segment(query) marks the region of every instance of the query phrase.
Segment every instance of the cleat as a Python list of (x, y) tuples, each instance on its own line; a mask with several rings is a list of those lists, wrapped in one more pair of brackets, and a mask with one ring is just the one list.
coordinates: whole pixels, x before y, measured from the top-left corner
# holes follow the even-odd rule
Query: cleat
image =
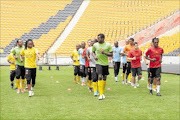
[(137, 88), (135, 85), (134, 88)]
[(124, 80), (123, 79), (122, 84), (125, 84)]
[(125, 85), (128, 85), (127, 81), (126, 83), (125, 81)]
[(158, 96), (162, 96), (159, 92), (155, 95)]
[(31, 96), (34, 96), (34, 92), (32, 90)]
[(98, 99), (101, 100), (103, 99), (103, 96), (101, 94)]
[(129, 82), (128, 80), (128, 84), (131, 84), (130, 80)]
[(102, 95), (103, 99), (105, 99), (105, 95), (104, 94)]
[(34, 87), (31, 87), (32, 92), (34, 89)]
[(135, 84), (133, 83), (131, 83), (131, 86), (135, 86)]
[(11, 88), (13, 89), (13, 84), (11, 84)]
[(94, 92), (94, 96), (96, 97), (97, 96), (97, 92)]
[(29, 92), (29, 97), (33, 96), (32, 95), (32, 92), (30, 90)]
[(17, 93), (20, 94), (20, 89), (19, 90), (18, 88)]
[(139, 84), (135, 85), (138, 87), (139, 87)]
[(147, 86), (147, 89), (150, 89), (149, 83)]
[(99, 95), (99, 91), (97, 89), (97, 95)]
[(153, 95), (153, 93), (151, 89), (150, 91), (150, 95)]
[(156, 89), (155, 88), (151, 89), (156, 92)]

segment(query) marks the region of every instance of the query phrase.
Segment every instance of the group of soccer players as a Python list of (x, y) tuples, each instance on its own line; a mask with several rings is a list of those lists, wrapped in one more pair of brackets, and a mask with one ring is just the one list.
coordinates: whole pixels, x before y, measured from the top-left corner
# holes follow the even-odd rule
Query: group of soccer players
[(24, 45), (22, 40), (20, 39), (18, 39), (16, 43), (16, 47), (12, 49), (10, 54), (7, 58), (8, 62), (11, 64), (10, 68), (11, 70), (10, 74), (11, 88), (15, 87), (13, 82), (15, 77), (16, 79), (16, 84), (15, 89), (17, 89), (17, 93), (24, 93), (25, 90), (24, 87), (26, 83), (26, 88), (28, 89), (29, 93), (29, 97), (33, 96), (34, 94), (33, 90), (34, 90), (36, 75), (36, 55), (39, 59), (40, 57), (40, 56), (37, 49), (34, 46), (34, 44), (32, 40), (30, 39), (28, 39)]
[[(104, 92), (106, 84), (107, 76), (108, 74), (109, 76), (109, 66), (108, 57), (112, 57), (113, 58), (113, 62), (115, 81), (118, 82), (118, 77), (120, 66), (122, 61), (123, 68), (122, 79), (122, 83), (127, 85), (130, 84), (135, 88), (139, 87), (139, 81), (141, 80), (142, 74), (141, 62), (143, 57), (148, 69), (148, 88), (150, 91), (150, 95), (153, 95), (153, 90), (157, 92), (156, 96), (161, 96), (160, 91), (161, 68), (161, 66), (163, 50), (162, 48), (158, 46), (159, 40), (158, 38), (153, 38), (152, 41), (152, 46), (145, 51), (144, 56), (141, 50), (139, 49), (138, 44), (136, 41), (135, 43), (133, 38), (129, 38), (131, 39), (125, 41), (126, 44), (125, 47), (119, 47), (117, 40), (114, 44), (113, 48), (109, 43), (105, 42), (105, 38), (104, 34), (98, 34), (97, 39), (87, 41), (88, 46), (89, 47), (85, 48), (86, 44), (85, 42), (76, 45), (76, 48), (72, 53), (71, 57), (73, 61), (74, 73), (73, 81), (76, 83), (80, 84), (79, 82), (81, 76), (81, 85), (84, 86), (85, 84), (85, 79), (87, 79), (89, 91), (90, 92), (94, 91), (94, 96), (100, 95), (99, 96), (99, 100), (105, 99), (105, 95)], [(137, 80), (136, 78), (137, 75)]]

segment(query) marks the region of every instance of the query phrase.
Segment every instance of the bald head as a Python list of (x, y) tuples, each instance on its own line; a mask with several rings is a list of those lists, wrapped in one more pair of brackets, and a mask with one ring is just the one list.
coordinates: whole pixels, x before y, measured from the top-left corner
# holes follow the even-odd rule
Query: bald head
[(118, 41), (115, 41), (114, 44), (115, 47), (118, 47)]
[(77, 52), (81, 46), (79, 45), (81, 44), (77, 44), (76, 46)]
[(81, 42), (81, 48), (83, 48), (84, 50), (86, 43), (84, 42), (85, 41)]

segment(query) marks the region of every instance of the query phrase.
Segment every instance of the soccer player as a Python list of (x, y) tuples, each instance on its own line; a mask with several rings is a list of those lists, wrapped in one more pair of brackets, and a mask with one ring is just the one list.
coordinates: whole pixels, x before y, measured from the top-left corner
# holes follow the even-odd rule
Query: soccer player
[[(15, 65), (15, 59), (12, 53), (12, 51), (7, 57), (7, 59), (10, 64), (10, 78), (11, 84), (11, 88), (13, 88), (14, 84), (13, 82), (15, 77), (15, 68), (16, 70)], [(17, 88), (17, 84), (16, 82), (16, 86)]]
[(20, 56), (20, 52), (24, 49), (23, 42), (21, 39), (18, 39), (16, 45), (17, 43), (17, 47), (14, 48), (12, 52), (16, 62), (15, 65), (16, 63), (16, 73), (15, 71), (16, 75), (17, 82), (18, 88), (17, 93), (21, 93), (20, 92), (24, 93), (23, 84), (24, 84), (25, 72), (24, 64), (24, 60), (23, 58), (21, 62)]
[(162, 60), (163, 48), (162, 48), (158, 46), (159, 40), (158, 38), (153, 38), (152, 40), (153, 46), (150, 47), (145, 54), (146, 59), (150, 60), (150, 71), (151, 75), (150, 88), (150, 94), (153, 95), (152, 88), (153, 79), (156, 79), (157, 83), (157, 94), (155, 95), (160, 96), (161, 96), (160, 91), (160, 87), (161, 71), (161, 66)]
[(98, 86), (100, 94), (99, 99), (100, 100), (105, 99), (105, 97), (104, 92), (106, 83), (107, 75), (109, 75), (109, 68), (108, 57), (112, 57), (113, 53), (113, 52), (112, 48), (110, 44), (104, 41), (105, 37), (104, 34), (98, 34), (97, 38), (99, 42), (94, 44), (92, 49), (93, 51), (93, 55), (96, 61), (96, 68), (98, 76)]
[[(134, 39), (132, 38), (129, 39), (129, 44), (125, 46), (124, 51), (124, 53), (127, 57), (129, 53), (133, 48), (134, 50)], [(127, 86), (127, 80), (128, 78), (128, 83), (131, 83), (131, 60), (127, 60), (127, 66), (126, 79), (125, 83)]]
[[(150, 89), (150, 82), (151, 78), (150, 74), (150, 70), (149, 65), (150, 67), (150, 61), (145, 58), (145, 53), (146, 53), (148, 49), (146, 50), (145, 50), (143, 58), (145, 63), (147, 67), (148, 77), (148, 81), (147, 88)], [(152, 87), (153, 91), (156, 91), (156, 79), (154, 79), (153, 82), (153, 89)], [(152, 47), (152, 42), (151, 45)]]
[(81, 47), (78, 51), (79, 56), (80, 54), (80, 69), (81, 81), (82, 81), (81, 85), (84, 86), (85, 86), (85, 81), (86, 77), (85, 70), (85, 60), (82, 56), (83, 52), (85, 48), (86, 43), (84, 42), (81, 43)]
[[(124, 82), (125, 78), (125, 75), (127, 71), (127, 58), (125, 53), (124, 55), (124, 48), (125, 48), (124, 46), (121, 52), (122, 60), (123, 69), (122, 80), (122, 84), (126, 83)], [(125, 44), (128, 45), (129, 43), (129, 41), (127, 40), (125, 40)]]
[[(29, 97), (33, 96), (34, 94), (34, 88), (36, 80), (36, 58), (37, 56), (39, 61), (40, 56), (37, 49), (34, 47), (33, 47), (34, 45), (32, 40), (30, 39), (28, 39), (25, 44), (25, 48), (20, 52), (21, 56), (21, 61), (23, 61), (23, 56), (25, 59), (25, 71), (27, 82), (28, 89), (29, 93)], [(32, 86), (31, 84), (32, 81)]]
[(114, 44), (113, 51), (113, 64), (114, 68), (115, 82), (118, 82), (118, 76), (121, 62), (121, 54), (122, 48), (118, 46), (118, 42), (117, 40)]
[(99, 94), (98, 87), (98, 76), (96, 70), (96, 61), (93, 55), (92, 46), (99, 41), (96, 40), (98, 39), (95, 39), (91, 41), (91, 47), (88, 47), (87, 51), (86, 52), (87, 59), (89, 60), (89, 64), (91, 71), (91, 75), (93, 80), (93, 84), (94, 96), (97, 96)]
[(89, 92), (92, 92), (92, 83), (91, 72), (89, 64), (89, 60), (87, 58), (88, 55), (86, 54), (87, 52), (87, 50), (90, 46), (91, 48), (91, 40), (90, 39), (87, 41), (88, 47), (84, 49), (82, 57), (85, 59), (85, 72), (88, 84), (89, 90)]
[[(80, 70), (79, 57), (80, 57), (78, 53), (78, 51), (80, 48), (80, 44), (78, 44), (77, 43), (76, 48), (72, 53), (71, 58), (73, 61), (74, 74), (73, 79), (74, 83), (78, 83), (79, 85), (80, 75)], [(77, 75), (77, 79), (76, 77)]]
[[(131, 64), (132, 69), (131, 67), (132, 71), (132, 81), (131, 85), (135, 87), (134, 88), (140, 87), (139, 86), (139, 80), (140, 80), (142, 76), (141, 61), (142, 55), (142, 51), (138, 48), (138, 44), (136, 41), (134, 44), (134, 48), (136, 49), (131, 50), (128, 55), (128, 60), (130, 60), (132, 61)], [(138, 76), (137, 87), (136, 86), (136, 80), (135, 82), (136, 74)]]

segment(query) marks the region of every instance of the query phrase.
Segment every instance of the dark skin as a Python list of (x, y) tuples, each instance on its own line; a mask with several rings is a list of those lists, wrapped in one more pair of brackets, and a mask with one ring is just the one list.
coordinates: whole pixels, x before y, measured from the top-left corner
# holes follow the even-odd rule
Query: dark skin
[[(156, 48), (158, 47), (159, 40), (157, 39), (155, 39), (153, 43), (152, 41), (153, 46)], [(149, 56), (145, 56), (145, 58), (153, 62), (157, 61), (156, 60), (155, 58), (151, 59)], [(160, 77), (158, 77), (154, 79), (156, 80), (154, 81), (157, 81), (157, 85), (158, 85), (162, 84), (160, 82)], [(160, 63), (162, 63), (162, 55), (161, 53), (161, 58)], [(152, 84), (153, 79), (151, 77), (150, 80)]]
[[(125, 40), (125, 44), (128, 45), (129, 44), (129, 40)], [(127, 54), (123, 53), (120, 53), (120, 55), (125, 56)]]
[[(20, 49), (23, 45), (23, 41), (21, 40), (19, 40), (17, 44), (17, 45)], [(16, 60), (18, 57), (14, 55), (13, 56)]]
[[(77, 44), (76, 47), (77, 52), (80, 48), (81, 47), (80, 44)], [(76, 61), (77, 60), (73, 59), (73, 57), (72, 55), (71, 58), (75, 63)]]
[[(106, 53), (105, 54), (104, 50), (101, 50), (101, 54), (103, 54), (109, 57), (112, 57), (113, 53), (114, 52)], [(104, 38), (102, 38), (99, 36), (98, 35), (97, 39), (99, 43), (99, 44), (103, 44), (104, 42)], [(99, 80), (103, 80), (101, 79), (106, 80), (107, 76), (105, 75), (106, 76), (102, 76), (100, 73), (98, 76)], [(94, 55), (95, 60), (99, 60), (98, 59), (96, 55), (94, 51), (93, 53), (93, 57)]]
[[(132, 40), (128, 40), (128, 43), (132, 46), (134, 46), (134, 41)], [(125, 52), (124, 51), (124, 55), (128, 56), (129, 55)]]

